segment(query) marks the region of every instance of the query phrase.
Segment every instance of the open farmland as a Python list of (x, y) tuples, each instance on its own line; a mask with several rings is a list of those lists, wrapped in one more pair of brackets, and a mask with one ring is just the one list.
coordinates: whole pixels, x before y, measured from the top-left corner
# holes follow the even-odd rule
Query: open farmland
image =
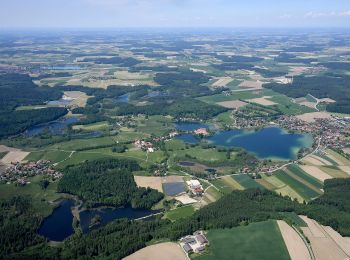
[(165, 242), (167, 243), (162, 243), (149, 246), (142, 249), (123, 259), (128, 260), (151, 260), (155, 259), (170, 260), (187, 260), (187, 258), (185, 254), (181, 248), (177, 243)]
[(247, 226), (243, 226), (230, 229), (219, 229), (209, 230), (207, 236), (210, 243), (209, 252), (203, 256), (199, 256), (198, 259), (205, 260), (220, 259), (224, 260), (239, 259), (284, 259), (290, 259), (290, 257), (286, 246), (283, 241), (283, 239), (276, 221), (268, 221), (266, 222), (262, 222), (250, 224)]

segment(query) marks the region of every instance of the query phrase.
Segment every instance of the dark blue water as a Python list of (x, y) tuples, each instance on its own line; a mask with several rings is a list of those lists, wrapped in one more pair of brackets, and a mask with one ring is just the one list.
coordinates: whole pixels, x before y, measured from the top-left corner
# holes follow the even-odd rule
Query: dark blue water
[(169, 196), (174, 196), (180, 193), (184, 192), (185, 188), (185, 186), (184, 182), (174, 182), (172, 183), (163, 183), (163, 189), (165, 194)]
[(90, 230), (89, 227), (92, 219), (98, 215), (101, 220), (99, 224), (93, 226), (93, 229), (103, 226), (116, 219), (125, 218), (132, 219), (136, 219), (160, 212), (159, 210), (134, 209), (130, 207), (124, 208), (104, 208), (89, 210), (87, 210), (80, 212), (80, 224), (82, 229), (85, 234)]
[(122, 95), (115, 99), (117, 102), (121, 102), (125, 103), (129, 102), (130, 95), (128, 93), (123, 95)]
[(43, 221), (38, 231), (38, 235), (39, 234), (50, 240), (57, 241), (62, 241), (66, 238), (73, 234), (74, 231), (72, 226), (73, 216), (71, 212), (71, 207), (75, 205), (73, 200), (63, 200), (57, 208), (55, 208), (52, 214)]
[(43, 67), (40, 69), (47, 70), (79, 70), (83, 69), (79, 66), (73, 65), (68, 65), (66, 66), (53, 66)]
[[(231, 148), (236, 147), (242, 148), (253, 153), (258, 157), (264, 159), (274, 159), (291, 160), (296, 159), (298, 151), (302, 148), (308, 148), (312, 146), (312, 135), (287, 133), (281, 129), (276, 127), (270, 127), (255, 131), (233, 130), (215, 133), (213, 136), (203, 139), (215, 145)], [(191, 134), (184, 134), (176, 137), (178, 139), (190, 144), (196, 144), (200, 141)]]
[(197, 144), (199, 142), (199, 138), (198, 140), (194, 135), (190, 134), (184, 134), (176, 136), (176, 139), (178, 139), (190, 144)]
[(196, 123), (183, 122), (179, 122), (175, 124), (176, 129), (184, 131), (194, 131), (201, 128), (210, 128), (210, 126), (206, 124)]
[(295, 159), (300, 148), (312, 147), (312, 137), (308, 135), (300, 134), (287, 133), (281, 129), (276, 127), (270, 127), (255, 131), (232, 130), (230, 131), (219, 132), (212, 136), (206, 139), (207, 140), (215, 145), (227, 147), (239, 147), (255, 154), (260, 158), (276, 158), (289, 160), (290, 159)]
[(25, 135), (30, 136), (34, 136), (40, 134), (46, 129), (48, 129), (50, 133), (55, 134), (60, 134), (64, 128), (80, 120), (79, 119), (78, 117), (68, 117), (57, 121), (54, 121), (34, 126), (26, 130)]
[(68, 106), (72, 101), (73, 100), (60, 99), (59, 100), (49, 101), (47, 104), (47, 105), (52, 106)]
[(152, 91), (154, 92), (150, 92), (147, 96), (148, 97), (157, 97), (168, 96), (168, 95), (167, 93), (163, 93), (159, 91)]

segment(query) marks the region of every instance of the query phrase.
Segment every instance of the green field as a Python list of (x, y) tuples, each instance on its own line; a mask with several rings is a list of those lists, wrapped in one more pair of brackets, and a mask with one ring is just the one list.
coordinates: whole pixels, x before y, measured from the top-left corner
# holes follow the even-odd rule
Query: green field
[(235, 180), (242, 186), (246, 189), (253, 188), (264, 188), (264, 187), (247, 175), (245, 175), (241, 174), (243, 175), (238, 175), (230, 176)]
[(289, 175), (285, 172), (280, 170), (275, 174), (274, 174), (279, 180), (283, 182), (299, 194), (304, 200), (309, 201), (313, 198), (318, 197), (320, 194), (303, 183), (297, 180)]
[(293, 224), (294, 225), (298, 227), (307, 227), (307, 224), (294, 212), (281, 212), (283, 213), (279, 213), (284, 216), (285, 220), (292, 222)]
[(208, 253), (195, 259), (206, 260), (232, 260), (236, 259), (243, 260), (258, 259), (263, 260), (280, 259), (278, 260), (290, 259), (289, 254), (284, 242), (276, 221), (270, 220), (269, 221), (249, 224), (248, 226), (243, 226), (230, 229), (221, 229), (209, 230), (207, 236), (210, 244)]
[(64, 160), (68, 158), (70, 154), (70, 152), (60, 151), (53, 151), (50, 150), (46, 151), (34, 151), (29, 154), (25, 159), (29, 161), (37, 161), (41, 159), (48, 160), (52, 163), (56, 163)]
[(172, 221), (174, 221), (185, 218), (191, 216), (194, 212), (195, 211), (193, 207), (194, 206), (188, 205), (190, 206), (183, 206), (173, 210), (169, 211), (165, 214), (165, 217)]
[(315, 178), (311, 176), (301, 169), (298, 165), (292, 164), (287, 167), (292, 173), (303, 179), (310, 184), (319, 189), (323, 189), (323, 183)]
[(31, 196), (33, 203), (34, 208), (41, 214), (44, 216), (51, 214), (53, 207), (54, 209), (54, 205), (52, 202), (58, 200), (56, 199), (62, 198), (60, 194), (56, 193), (57, 187), (57, 182), (51, 182), (48, 187), (44, 190), (39, 186), (39, 182), (45, 177), (42, 176), (37, 176), (27, 179), (30, 183), (24, 186), (18, 186), (14, 183), (8, 184), (0, 184), (0, 198), (5, 199), (20, 195), (27, 196)]

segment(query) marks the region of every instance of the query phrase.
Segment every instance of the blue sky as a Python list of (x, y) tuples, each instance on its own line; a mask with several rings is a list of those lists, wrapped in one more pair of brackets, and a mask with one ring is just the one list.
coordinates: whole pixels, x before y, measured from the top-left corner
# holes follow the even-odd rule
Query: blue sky
[(25, 28), (30, 27), (49, 28), (53, 27), (62, 28), (98, 28), (107, 27), (111, 28), (126, 27), (350, 27), (350, 0), (0, 0), (0, 28)]

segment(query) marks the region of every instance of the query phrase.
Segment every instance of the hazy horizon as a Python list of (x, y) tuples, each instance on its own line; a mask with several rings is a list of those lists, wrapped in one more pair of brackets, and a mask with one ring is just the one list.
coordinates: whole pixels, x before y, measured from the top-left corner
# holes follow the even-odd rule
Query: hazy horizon
[(73, 1), (65, 0), (54, 0), (50, 1), (40, 0), (23, 1), (18, 0), (4, 1), (0, 5), (0, 29), (27, 29), (62, 28), (66, 29), (77, 28), (102, 29), (135, 28), (248, 28), (350, 28), (350, 1), (340, 0), (335, 1), (317, 0), (301, 1), (303, 0), (287, 1), (268, 0), (264, 1), (255, 0), (245, 1), (211, 0), (117, 0), (77, 0)]

